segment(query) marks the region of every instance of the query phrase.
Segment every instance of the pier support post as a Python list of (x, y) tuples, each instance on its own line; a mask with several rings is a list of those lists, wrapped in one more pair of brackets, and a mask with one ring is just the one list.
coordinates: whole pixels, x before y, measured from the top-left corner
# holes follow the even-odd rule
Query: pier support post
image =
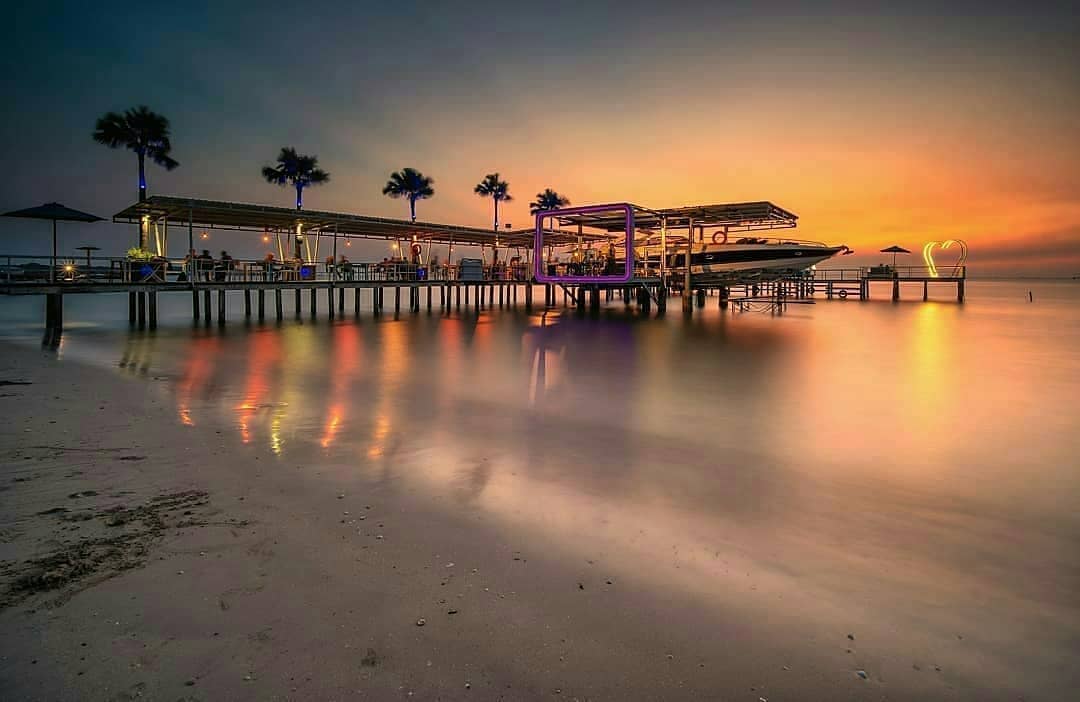
[(328, 318), (332, 320), (335, 318), (335, 308), (334, 301), (333, 297), (334, 289), (330, 287), (327, 288), (328, 306)]
[[(129, 324), (133, 326), (136, 322), (136, 292), (128, 292), (128, 299)], [(196, 312), (196, 320), (198, 317), (197, 310)]]
[(282, 290), (280, 289), (275, 289), (275, 293), (276, 319), (280, 323), (283, 317)]
[(898, 278), (894, 278), (892, 285), (892, 301), (895, 302), (900, 300), (900, 287)]
[(957, 281), (957, 303), (963, 303), (965, 298), (965, 279), (962, 278)]
[(157, 295), (156, 291), (147, 292), (148, 300), (149, 330), (156, 330), (157, 326)]
[(924, 302), (928, 300), (928, 281), (924, 280), (923, 300)]
[(302, 313), (302, 307), (301, 290), (297, 287), (294, 291), (294, 309), (296, 318), (299, 319)]
[(205, 323), (208, 324), (212, 321), (211, 300), (211, 291), (207, 289), (203, 291), (203, 304)]
[(263, 322), (265, 318), (265, 291), (261, 289), (257, 291), (258, 317), (258, 321)]
[(192, 290), (192, 301), (193, 321), (198, 322), (200, 318), (200, 312), (198, 295), (198, 291)]
[(359, 318), (360, 314), (360, 293), (361, 289), (357, 287), (353, 288), (354, 292), (354, 317)]
[(310, 318), (315, 319), (317, 315), (317, 288), (310, 288)]
[(226, 316), (226, 304), (225, 289), (218, 289), (218, 326), (225, 326)]
[(697, 306), (702, 309), (705, 305), (705, 299), (706, 295), (704, 289), (699, 288), (696, 292), (697, 302)]
[(499, 306), (501, 309), (504, 305), (504, 286), (500, 284), (499, 287)]
[(398, 313), (400, 310), (400, 306), (401, 290), (400, 286), (395, 286), (395, 313)]
[(601, 304), (601, 296), (603, 292), (598, 286), (594, 286), (591, 290), (590, 308), (592, 312), (598, 312)]
[(338, 289), (339, 294), (338, 299), (338, 308), (339, 312), (344, 313), (345, 305), (345, 290), (343, 287)]
[(524, 294), (525, 300), (525, 307), (527, 312), (532, 312), (532, 297), (533, 291), (531, 282), (527, 282), (525, 286)]
[(427, 309), (429, 312), (432, 308), (432, 288), (430, 282), (427, 286)]
[(246, 289), (244, 291), (244, 297), (245, 319), (250, 319), (252, 313), (251, 308), (251, 299), (250, 290)]
[[(468, 307), (469, 303), (469, 286), (464, 286), (465, 307)], [(460, 307), (460, 290), (459, 288), (458, 306)]]
[[(454, 285), (454, 290), (456, 302), (456, 308), (460, 311), (461, 305), (461, 285), (462, 284), (458, 283)], [(466, 293), (466, 305), (468, 304), (467, 297), (467, 290)]]

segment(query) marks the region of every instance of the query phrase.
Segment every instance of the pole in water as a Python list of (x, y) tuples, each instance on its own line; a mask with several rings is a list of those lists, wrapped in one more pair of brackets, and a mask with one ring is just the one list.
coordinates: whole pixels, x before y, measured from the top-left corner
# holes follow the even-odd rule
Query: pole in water
[(1029, 298), (1029, 302), (1033, 302), (1033, 295), (1032, 291), (1029, 290), (1028, 293)]

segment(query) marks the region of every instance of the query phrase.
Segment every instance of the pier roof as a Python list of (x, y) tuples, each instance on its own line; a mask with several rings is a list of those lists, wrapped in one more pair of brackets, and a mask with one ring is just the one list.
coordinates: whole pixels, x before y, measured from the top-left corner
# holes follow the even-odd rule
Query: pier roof
[[(261, 232), (294, 230), (299, 223), (305, 231), (320, 231), (325, 234), (336, 232), (340, 237), (388, 240), (408, 239), (465, 245), (492, 245), (496, 239), (496, 233), (491, 229), (314, 210), (297, 210), (291, 208), (158, 195), (131, 205), (113, 216), (113, 222), (138, 224), (145, 215), (152, 221), (168, 220), (180, 225), (190, 223), (194, 228)], [(534, 231), (529, 229), (499, 231), (497, 236), (500, 246), (532, 247)], [(576, 239), (576, 233), (561, 232), (551, 236), (554, 240), (570, 242)]]
[[(764, 230), (795, 227), (798, 219), (796, 215), (767, 201), (688, 206), (655, 210), (634, 205), (635, 228), (639, 230), (660, 230), (662, 221), (666, 219), (668, 229), (686, 228), (692, 219), (694, 226), (719, 227), (734, 231)], [(598, 215), (589, 214), (573, 215), (558, 218), (561, 225), (581, 225), (609, 231), (621, 231), (625, 226), (623, 216), (604, 213)]]

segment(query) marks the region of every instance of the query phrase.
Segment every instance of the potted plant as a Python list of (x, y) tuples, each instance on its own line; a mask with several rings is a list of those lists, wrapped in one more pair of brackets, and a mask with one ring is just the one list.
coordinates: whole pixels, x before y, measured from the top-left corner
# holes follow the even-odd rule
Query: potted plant
[(136, 246), (128, 249), (126, 253), (126, 258), (127, 280), (132, 281), (144, 282), (156, 279), (155, 266), (151, 263), (155, 255), (150, 251)]

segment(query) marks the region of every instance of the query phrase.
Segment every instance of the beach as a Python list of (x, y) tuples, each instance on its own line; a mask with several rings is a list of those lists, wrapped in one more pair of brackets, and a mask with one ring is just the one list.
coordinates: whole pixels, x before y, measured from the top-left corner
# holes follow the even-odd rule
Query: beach
[[(835, 339), (833, 305), (779, 319), (748, 317), (681, 327), (609, 316), (593, 321), (491, 313), (476, 319), (354, 321), (230, 332), (72, 334), (58, 354), (0, 339), (1, 586), (0, 683), (6, 699), (449, 699), (1016, 700), (1060, 699), (1075, 687), (1080, 621), (1075, 468), (1063, 464), (1076, 448), (1067, 390), (1039, 401), (1040, 422), (1007, 429), (1031, 407), (1018, 389), (1032, 382), (1076, 384), (1075, 366), (1039, 371), (1040, 359), (979, 360), (975, 333), (958, 350), (942, 336), (982, 314), (978, 304), (911, 306), (890, 317), (858, 318), (850, 339)], [(804, 380), (823, 354), (849, 369), (865, 348), (846, 358), (807, 325), (828, 327), (834, 345), (895, 323), (920, 334), (902, 392), (883, 390), (897, 357), (865, 362), (861, 378), (835, 368), (796, 393), (772, 372), (782, 362)], [(644, 367), (674, 354), (697, 372), (682, 379), (669, 364), (653, 385)], [(821, 414), (823, 386), (839, 401), (876, 387), (860, 405)], [(891, 412), (906, 413), (895, 444), (885, 443)], [(697, 423), (705, 409), (722, 413), (711, 431)], [(977, 402), (959, 393), (981, 379)], [(1032, 437), (1025, 447), (1011, 444), (1011, 431)], [(989, 373), (999, 363), (1012, 369), (1009, 379)], [(982, 441), (958, 441), (964, 431), (981, 433)], [(1000, 417), (1009, 396), (1017, 417)], [(1020, 335), (1003, 343), (1040, 345)]]

